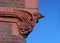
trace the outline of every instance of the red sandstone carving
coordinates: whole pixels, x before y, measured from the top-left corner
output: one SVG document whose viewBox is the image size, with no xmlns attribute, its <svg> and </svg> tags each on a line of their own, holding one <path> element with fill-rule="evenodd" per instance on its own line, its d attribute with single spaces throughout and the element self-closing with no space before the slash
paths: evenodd
<svg viewBox="0 0 60 43">
<path fill-rule="evenodd" d="M 0 22 L 2 26 L 2 24 L 6 24 L 6 26 L 4 28 L 6 27 L 6 30 L 9 26 L 7 26 L 7 25 L 10 25 L 11 24 L 13 26 L 11 27 L 11 31 L 10 32 L 11 32 L 11 34 L 9 34 L 9 32 L 8 33 L 9 34 L 8 37 L 12 37 L 13 40 L 13 35 L 14 35 L 14 37 L 16 38 L 16 36 L 20 36 L 21 39 L 23 38 L 25 40 L 24 38 L 26 38 L 32 30 L 36 22 L 37 23 L 38 22 L 38 19 L 42 18 L 43 16 L 42 15 L 38 13 L 37 8 L 39 7 L 37 5 L 38 0 L 30 0 L 28 1 L 28 0 L 19 0 L 19 2 L 17 0 L 13 1 L 13 3 L 12 3 L 12 0 L 7 0 L 7 3 L 6 0 L 4 1 L 4 0 L 2 0 L 0 2 L 1 3 L 0 5 Z M 15 43 L 20 43 L 18 39 L 18 42 Z M 8 42 L 8 43 L 12 43 L 12 42 Z M 6 4 L 4 4 L 5 2 Z M 9 29 L 7 31 L 9 31 Z M 21 41 L 24 42 L 24 41 Z M 34 3 L 32 4 L 32 3 Z M 1 4 L 3 4 L 1 5 Z M 20 6 L 19 5 L 20 4 Z M 15 6 L 15 5 L 17 5 Z M 9 36 L 9 35 L 11 35 Z M 3 43 L 5 43 L 3 42 Z M 11 1 L 11 2 L 10 2 Z M 2 2 L 2 3 L 1 2 Z M 22 4 L 22 5 L 21 5 Z M 12 5 L 13 5 L 13 6 Z M 2 28 L 2 27 L 1 27 Z M 5 31 L 5 30 L 4 30 Z M 6 36 L 5 36 L 6 37 Z M 0 38 L 1 39 L 1 38 Z M 9 38 L 8 38 L 9 39 Z M 15 40 L 15 39 L 14 39 Z M 11 40 L 12 41 L 12 40 Z"/>
<path fill-rule="evenodd" d="M 7 18 L 7 17 L 10 18 L 15 18 L 19 20 L 16 22 L 19 30 L 19 32 L 22 36 L 26 37 L 32 30 L 32 29 L 37 21 L 38 21 L 39 18 L 44 17 L 42 15 L 38 13 L 32 14 L 26 11 L 22 10 L 12 9 L 15 11 L 13 12 L 8 13 L 10 12 L 0 12 L 0 17 Z M 10 22 L 9 20 L 5 21 L 7 20 L 3 20 L 6 22 Z M 10 21 L 12 22 L 14 22 L 14 21 Z"/>
</svg>

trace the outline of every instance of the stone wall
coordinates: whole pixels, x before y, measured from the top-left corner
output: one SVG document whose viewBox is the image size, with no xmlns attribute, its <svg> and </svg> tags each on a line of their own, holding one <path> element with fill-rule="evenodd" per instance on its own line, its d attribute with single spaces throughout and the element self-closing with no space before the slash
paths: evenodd
<svg viewBox="0 0 60 43">
<path fill-rule="evenodd" d="M 9 7 L 20 8 L 24 8 L 25 6 L 25 0 L 0 0 L 0 7 Z"/>
<path fill-rule="evenodd" d="M 25 38 L 24 38 L 21 36 L 12 35 L 12 23 L 2 22 L 0 22 L 0 43 L 25 43 Z"/>
</svg>

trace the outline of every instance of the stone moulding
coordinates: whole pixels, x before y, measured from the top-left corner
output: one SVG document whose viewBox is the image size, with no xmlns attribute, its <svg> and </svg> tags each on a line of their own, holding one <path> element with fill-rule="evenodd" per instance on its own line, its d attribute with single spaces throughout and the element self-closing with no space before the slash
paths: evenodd
<svg viewBox="0 0 60 43">
<path fill-rule="evenodd" d="M 32 14 L 30 12 L 22 10 L 18 9 L 20 10 L 16 9 L 13 9 L 14 12 L 2 12 L 1 10 L 0 15 L 0 22 L 9 22 L 16 23 L 17 26 L 19 30 L 19 34 L 23 36 L 23 37 L 27 37 L 30 32 L 31 32 L 33 27 L 34 27 L 35 23 L 37 23 L 38 19 L 44 17 L 40 14 L 35 12 L 36 13 Z"/>
</svg>

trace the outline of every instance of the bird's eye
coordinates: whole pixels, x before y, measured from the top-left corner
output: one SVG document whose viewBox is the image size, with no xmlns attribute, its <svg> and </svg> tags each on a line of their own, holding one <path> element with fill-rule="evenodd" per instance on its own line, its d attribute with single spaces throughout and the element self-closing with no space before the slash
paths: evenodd
<svg viewBox="0 0 60 43">
<path fill-rule="evenodd" d="M 33 21 L 32 17 L 30 20 L 31 21 Z"/>
</svg>

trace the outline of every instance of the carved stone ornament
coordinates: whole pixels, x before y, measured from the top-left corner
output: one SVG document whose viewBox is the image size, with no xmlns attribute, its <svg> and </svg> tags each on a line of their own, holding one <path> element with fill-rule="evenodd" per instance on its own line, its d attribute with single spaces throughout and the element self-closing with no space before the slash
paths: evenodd
<svg viewBox="0 0 60 43">
<path fill-rule="evenodd" d="M 27 37 L 32 31 L 35 24 L 35 23 L 38 23 L 38 19 L 39 19 L 45 16 L 44 16 L 38 13 L 37 8 L 39 8 L 37 7 L 38 0 L 29 0 L 29 1 L 28 0 L 0 0 L 0 43 L 26 43 L 26 41 L 25 41 Z M 31 2 L 33 2 L 31 3 Z M 21 5 L 19 6 L 19 5 Z M 33 3 L 33 4 L 32 4 Z"/>
<path fill-rule="evenodd" d="M 14 12 L 0 12 L 0 19 L 1 17 L 4 18 L 12 18 L 10 19 L 15 18 L 19 20 L 17 22 L 15 21 L 4 20 L 0 20 L 2 22 L 16 22 L 17 26 L 19 30 L 19 34 L 23 36 L 23 37 L 27 37 L 30 32 L 31 32 L 33 27 L 34 27 L 35 23 L 37 23 L 39 18 L 42 18 L 43 16 L 41 14 L 37 13 L 32 14 L 27 11 L 15 9 L 14 10 L 13 8 Z"/>
</svg>

